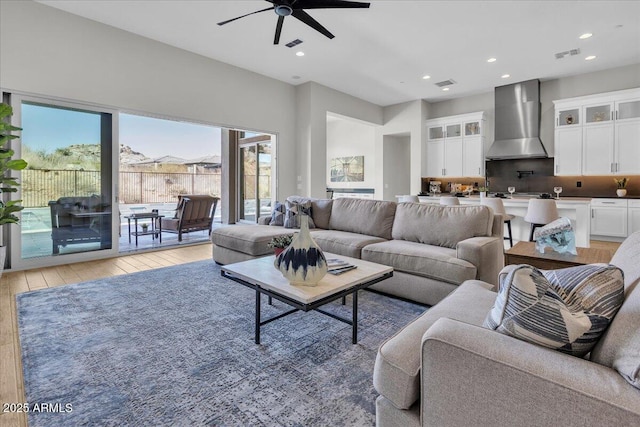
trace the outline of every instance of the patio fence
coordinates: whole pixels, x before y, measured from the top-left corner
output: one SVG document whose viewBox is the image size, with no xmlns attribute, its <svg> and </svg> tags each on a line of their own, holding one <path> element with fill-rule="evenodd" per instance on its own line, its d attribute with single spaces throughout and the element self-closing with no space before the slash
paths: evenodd
<svg viewBox="0 0 640 427">
<path fill-rule="evenodd" d="M 165 203 L 175 202 L 178 194 L 207 194 L 220 196 L 221 192 L 221 174 L 165 173 L 142 172 L 119 172 L 119 202 L 125 204 Z M 21 181 L 23 206 L 28 208 L 35 207 L 46 207 L 50 201 L 65 197 L 89 196 L 95 194 L 101 194 L 100 171 L 62 170 L 37 170 L 27 169 L 22 171 Z"/>
</svg>

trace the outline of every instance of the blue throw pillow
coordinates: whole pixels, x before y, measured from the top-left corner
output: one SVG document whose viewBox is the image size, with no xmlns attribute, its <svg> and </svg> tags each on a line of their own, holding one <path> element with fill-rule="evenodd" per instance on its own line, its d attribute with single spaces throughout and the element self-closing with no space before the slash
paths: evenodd
<svg viewBox="0 0 640 427">
<path fill-rule="evenodd" d="M 284 228 L 300 228 L 300 223 L 299 214 L 305 214 L 309 216 L 308 220 L 309 228 L 315 228 L 315 223 L 313 222 L 312 215 L 311 201 L 301 202 L 296 202 L 285 200 L 286 208 L 284 223 Z"/>
<path fill-rule="evenodd" d="M 276 226 L 284 226 L 284 220 L 286 208 L 282 203 L 276 201 L 272 212 L 271 219 L 269 225 Z"/>
<path fill-rule="evenodd" d="M 492 309 L 485 320 L 483 326 L 516 338 L 581 357 L 591 350 L 614 317 L 624 300 L 624 283 L 622 271 L 616 266 L 604 264 L 591 264 L 556 270 L 541 271 L 529 265 L 521 265 L 514 269 L 501 280 L 499 293 Z"/>
</svg>

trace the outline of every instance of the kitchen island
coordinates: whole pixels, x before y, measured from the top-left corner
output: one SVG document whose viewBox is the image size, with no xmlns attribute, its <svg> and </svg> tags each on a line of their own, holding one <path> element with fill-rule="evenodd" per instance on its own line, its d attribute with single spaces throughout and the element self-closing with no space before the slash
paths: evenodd
<svg viewBox="0 0 640 427">
<path fill-rule="evenodd" d="M 556 200 L 559 216 L 570 218 L 576 237 L 576 246 L 581 247 L 589 247 L 591 218 L 590 214 L 591 210 L 591 198 L 566 197 L 562 197 Z M 506 213 L 516 216 L 511 222 L 514 243 L 518 241 L 528 241 L 530 230 L 530 223 L 524 221 L 524 217 L 527 211 L 529 199 L 535 196 L 514 195 L 513 198 L 502 198 Z M 466 197 L 458 197 L 462 205 L 480 204 L 480 196 L 473 196 Z M 440 197 L 435 196 L 419 196 L 420 203 L 439 203 Z"/>
</svg>

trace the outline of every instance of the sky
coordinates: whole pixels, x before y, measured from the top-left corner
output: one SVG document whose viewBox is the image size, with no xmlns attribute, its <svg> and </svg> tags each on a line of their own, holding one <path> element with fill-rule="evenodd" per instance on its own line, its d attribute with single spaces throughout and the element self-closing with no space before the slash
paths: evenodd
<svg viewBox="0 0 640 427">
<path fill-rule="evenodd" d="M 221 129 L 217 127 L 119 113 L 120 144 L 126 145 L 150 158 L 154 158 L 169 155 L 188 159 L 221 154 Z M 76 144 L 100 144 L 100 114 L 27 104 L 22 104 L 22 143 L 36 151 L 43 150 L 50 153 L 60 148 Z"/>
</svg>

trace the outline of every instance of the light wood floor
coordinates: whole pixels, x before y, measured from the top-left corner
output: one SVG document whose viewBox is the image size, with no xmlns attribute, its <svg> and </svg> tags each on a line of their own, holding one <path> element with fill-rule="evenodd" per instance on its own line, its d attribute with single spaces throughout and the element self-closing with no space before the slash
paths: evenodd
<svg viewBox="0 0 640 427">
<path fill-rule="evenodd" d="M 132 255 L 115 258 L 17 272 L 5 273 L 0 282 L 0 404 L 25 402 L 24 389 L 16 312 L 15 295 L 26 291 L 60 286 L 90 280 L 142 271 L 207 259 L 211 259 L 211 244 L 205 244 Z M 7 413 L 0 412 L 0 427 L 18 426 L 27 427 L 27 420 L 25 414 Z M 592 241 L 590 246 L 602 249 L 608 249 L 613 253 L 620 243 Z"/>
<path fill-rule="evenodd" d="M 16 272 L 4 273 L 0 282 L 0 404 L 25 402 L 24 389 L 17 322 L 15 295 L 27 291 L 76 283 L 84 281 L 148 270 L 207 259 L 211 259 L 211 244 L 198 245 L 132 255 L 115 258 Z M 27 426 L 26 414 L 4 413 L 0 407 L 0 427 L 19 426 Z"/>
</svg>

